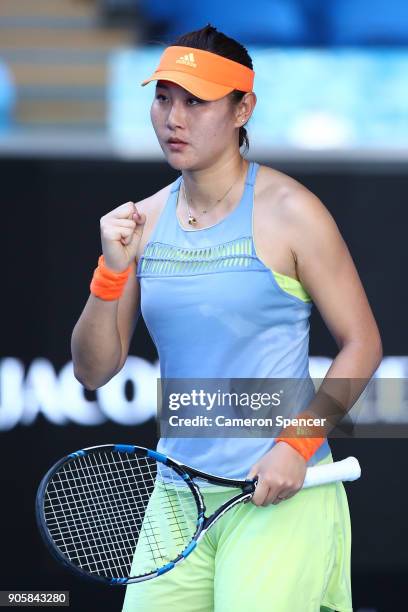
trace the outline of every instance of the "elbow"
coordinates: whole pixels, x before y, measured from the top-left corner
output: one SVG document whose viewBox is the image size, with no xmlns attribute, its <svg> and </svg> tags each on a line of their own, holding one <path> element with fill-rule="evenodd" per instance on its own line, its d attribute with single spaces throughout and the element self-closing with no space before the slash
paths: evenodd
<svg viewBox="0 0 408 612">
<path fill-rule="evenodd" d="M 358 360 L 360 363 L 364 363 L 364 367 L 367 371 L 372 373 L 371 376 L 377 370 L 381 363 L 383 358 L 383 348 L 381 338 L 378 332 L 377 333 L 363 336 L 355 337 L 346 342 L 342 345 L 341 349 L 355 351 L 358 356 Z"/>
<path fill-rule="evenodd" d="M 371 337 L 371 338 L 359 343 L 362 348 L 362 350 L 366 357 L 366 363 L 370 363 L 373 374 L 380 365 L 382 361 L 383 357 L 383 348 L 381 338 L 379 334 L 376 334 L 375 337 Z"/>
<path fill-rule="evenodd" d="M 372 356 L 372 358 L 375 362 L 375 370 L 379 367 L 383 358 L 383 351 L 382 340 L 378 328 L 377 328 L 370 338 L 370 353 Z"/>
<path fill-rule="evenodd" d="M 377 362 L 376 368 L 378 368 L 382 361 L 383 357 L 383 347 L 381 339 L 381 338 L 378 334 L 378 341 L 376 345 L 375 353 Z"/>
<path fill-rule="evenodd" d="M 86 390 L 90 391 L 94 391 L 103 385 L 100 385 L 93 384 L 87 383 L 81 383 Z"/>
<path fill-rule="evenodd" d="M 74 376 L 78 381 L 85 389 L 90 391 L 94 391 L 103 386 L 111 380 L 116 374 L 119 370 L 118 368 L 103 375 L 98 377 L 88 375 L 82 371 L 78 370 L 74 365 Z"/>
<path fill-rule="evenodd" d="M 82 374 L 76 370 L 74 368 L 74 375 L 75 377 L 82 386 L 87 390 L 91 391 L 95 391 L 100 385 L 96 384 L 95 381 L 91 381 L 88 379 Z"/>
</svg>

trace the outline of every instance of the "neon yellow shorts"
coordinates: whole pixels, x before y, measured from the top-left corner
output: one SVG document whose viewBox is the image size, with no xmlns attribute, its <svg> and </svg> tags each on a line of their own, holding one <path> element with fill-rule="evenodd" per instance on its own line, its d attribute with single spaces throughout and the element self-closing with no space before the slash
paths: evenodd
<svg viewBox="0 0 408 612">
<path fill-rule="evenodd" d="M 345 489 L 342 483 L 333 483 L 300 491 L 293 497 L 276 506 L 258 507 L 251 503 L 239 504 L 224 515 L 209 531 L 193 552 L 172 570 L 154 579 L 128 586 L 122 612 L 318 612 L 325 610 L 344 612 L 352 612 L 350 569 L 351 545 L 351 533 L 349 511 Z M 211 487 L 210 491 L 202 488 L 208 515 L 231 496 L 231 491 L 221 487 Z M 333 462 L 330 453 L 320 464 Z"/>
</svg>

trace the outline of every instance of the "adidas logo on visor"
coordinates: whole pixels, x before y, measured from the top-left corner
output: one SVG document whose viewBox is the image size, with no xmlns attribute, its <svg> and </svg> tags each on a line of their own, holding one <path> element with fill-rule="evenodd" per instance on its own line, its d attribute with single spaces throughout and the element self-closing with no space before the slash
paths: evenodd
<svg viewBox="0 0 408 612">
<path fill-rule="evenodd" d="M 189 53 L 180 57 L 176 60 L 176 63 L 181 64 L 188 65 L 188 66 L 196 68 L 198 66 L 195 62 L 194 54 L 193 53 Z"/>
</svg>

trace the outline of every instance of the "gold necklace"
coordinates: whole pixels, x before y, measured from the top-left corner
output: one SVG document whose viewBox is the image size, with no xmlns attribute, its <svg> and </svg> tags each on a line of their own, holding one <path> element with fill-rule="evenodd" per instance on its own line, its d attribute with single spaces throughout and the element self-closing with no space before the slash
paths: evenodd
<svg viewBox="0 0 408 612">
<path fill-rule="evenodd" d="M 184 180 L 182 183 L 183 189 L 188 211 L 188 224 L 193 225 L 197 224 L 197 218 L 192 215 L 189 204 L 185 187 Z M 232 184 L 227 191 L 221 198 L 216 200 L 212 208 L 213 208 L 223 200 L 228 194 L 236 183 L 238 179 L 237 178 Z M 206 209 L 202 211 L 203 215 L 209 211 Z"/>
</svg>

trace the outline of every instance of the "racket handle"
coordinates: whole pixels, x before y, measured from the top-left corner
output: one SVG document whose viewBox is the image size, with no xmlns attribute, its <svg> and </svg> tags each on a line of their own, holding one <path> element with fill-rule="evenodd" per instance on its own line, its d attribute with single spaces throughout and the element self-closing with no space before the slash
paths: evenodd
<svg viewBox="0 0 408 612">
<path fill-rule="evenodd" d="M 307 468 L 305 480 L 302 488 L 306 488 L 338 481 L 353 481 L 359 478 L 361 474 L 361 469 L 358 461 L 355 457 L 351 456 L 345 459 L 328 464 Z"/>
</svg>

